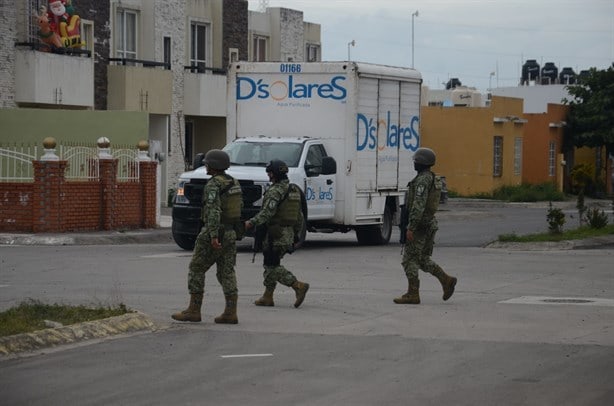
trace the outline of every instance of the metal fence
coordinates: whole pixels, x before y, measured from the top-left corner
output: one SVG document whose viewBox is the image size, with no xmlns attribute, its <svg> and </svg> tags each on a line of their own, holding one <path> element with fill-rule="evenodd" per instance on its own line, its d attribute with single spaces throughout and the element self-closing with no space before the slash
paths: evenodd
<svg viewBox="0 0 614 406">
<path fill-rule="evenodd" d="M 0 182 L 30 182 L 34 180 L 33 161 L 41 158 L 45 148 L 35 145 L 6 145 L 0 144 Z M 96 145 L 72 144 L 68 143 L 57 146 L 58 159 L 67 161 L 67 168 L 65 174 L 65 180 L 95 180 L 99 178 L 99 163 L 101 150 Z M 118 160 L 117 180 L 121 182 L 132 181 L 137 181 L 140 175 L 138 153 L 138 149 L 128 146 L 120 146 L 117 148 L 109 149 L 107 153 L 114 159 Z"/>
<path fill-rule="evenodd" d="M 34 172 L 32 163 L 38 156 L 38 147 L 35 145 L 22 145 L 4 146 L 0 145 L 0 181 L 9 182 L 29 182 L 33 181 Z"/>
</svg>

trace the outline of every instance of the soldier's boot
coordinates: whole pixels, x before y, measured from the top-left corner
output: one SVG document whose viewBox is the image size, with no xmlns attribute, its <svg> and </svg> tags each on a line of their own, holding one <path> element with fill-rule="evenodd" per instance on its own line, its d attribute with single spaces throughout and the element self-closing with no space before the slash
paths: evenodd
<svg viewBox="0 0 614 406">
<path fill-rule="evenodd" d="M 310 285 L 307 283 L 301 282 L 297 280 L 290 286 L 294 289 L 296 296 L 296 300 L 293 307 L 297 308 L 302 304 L 305 298 L 305 297 Z"/>
<path fill-rule="evenodd" d="M 201 309 L 203 298 L 203 294 L 201 293 L 199 294 L 191 294 L 190 302 L 188 308 L 180 312 L 172 314 L 173 319 L 178 321 L 201 322 Z"/>
<path fill-rule="evenodd" d="M 255 305 L 260 306 L 274 306 L 273 296 L 274 290 L 273 288 L 266 287 L 264 294 L 258 299 L 254 302 Z"/>
<path fill-rule="evenodd" d="M 433 273 L 433 274 L 439 281 L 442 287 L 443 291 L 443 300 L 446 301 L 453 295 L 457 281 L 457 277 L 452 277 L 448 275 L 438 266 Z"/>
<path fill-rule="evenodd" d="M 408 281 L 408 292 L 399 297 L 393 299 L 394 303 L 399 304 L 420 304 L 420 300 L 419 291 L 420 281 L 417 279 L 413 279 Z"/>
<path fill-rule="evenodd" d="M 234 294 L 236 295 L 231 295 L 225 296 L 226 302 L 226 306 L 224 312 L 219 316 L 214 319 L 215 323 L 222 324 L 238 324 L 237 309 L 237 303 L 238 295 Z"/>
</svg>

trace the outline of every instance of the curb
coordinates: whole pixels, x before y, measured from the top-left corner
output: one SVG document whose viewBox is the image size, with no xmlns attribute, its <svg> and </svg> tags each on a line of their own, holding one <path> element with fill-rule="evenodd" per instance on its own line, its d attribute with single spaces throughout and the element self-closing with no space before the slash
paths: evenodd
<svg viewBox="0 0 614 406">
<path fill-rule="evenodd" d="M 40 330 L 30 333 L 19 334 L 0 338 L 0 357 L 23 352 L 30 352 L 47 348 L 111 336 L 142 331 L 155 331 L 156 327 L 149 317 L 142 313 L 136 312 L 114 317 L 55 328 L 51 328 Z"/>
<path fill-rule="evenodd" d="M 151 243 L 167 243 L 173 241 L 171 230 L 168 228 L 156 228 L 158 229 L 141 230 L 120 232 L 73 233 L 64 235 L 50 234 L 0 234 L 0 245 L 87 245 L 110 244 Z"/>
</svg>

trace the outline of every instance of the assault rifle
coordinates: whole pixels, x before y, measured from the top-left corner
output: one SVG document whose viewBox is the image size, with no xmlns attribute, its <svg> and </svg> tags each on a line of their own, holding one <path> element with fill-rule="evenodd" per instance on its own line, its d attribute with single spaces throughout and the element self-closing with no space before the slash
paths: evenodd
<svg viewBox="0 0 614 406">
<path fill-rule="evenodd" d="M 401 205 L 400 207 L 401 213 L 399 226 L 400 232 L 400 237 L 399 241 L 402 245 L 406 243 L 406 234 L 407 228 L 409 224 L 409 211 L 405 205 Z"/>
<path fill-rule="evenodd" d="M 265 238 L 267 233 L 267 225 L 263 224 L 255 227 L 254 232 L 254 236 L 252 248 L 253 252 L 252 263 L 254 263 L 257 252 L 262 252 Z"/>
</svg>

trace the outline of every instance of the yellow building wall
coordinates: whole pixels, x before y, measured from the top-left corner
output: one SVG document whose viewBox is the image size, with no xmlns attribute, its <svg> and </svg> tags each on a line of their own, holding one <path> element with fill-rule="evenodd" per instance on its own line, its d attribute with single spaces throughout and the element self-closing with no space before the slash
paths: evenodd
<svg viewBox="0 0 614 406">
<path fill-rule="evenodd" d="M 524 124 L 518 120 L 514 122 L 511 118 L 523 119 L 523 99 L 494 96 L 489 107 L 459 107 L 421 106 L 421 146 L 433 148 L 437 155 L 437 162 L 433 169 L 437 174 L 445 176 L 449 190 L 464 196 L 486 193 L 490 193 L 495 189 L 504 185 L 520 185 L 522 178 L 521 166 L 518 174 L 514 169 L 515 138 L 523 139 Z M 501 136 L 503 140 L 502 176 L 493 176 L 494 148 L 494 136 Z M 504 118 L 504 122 L 494 123 L 495 117 Z"/>
</svg>

